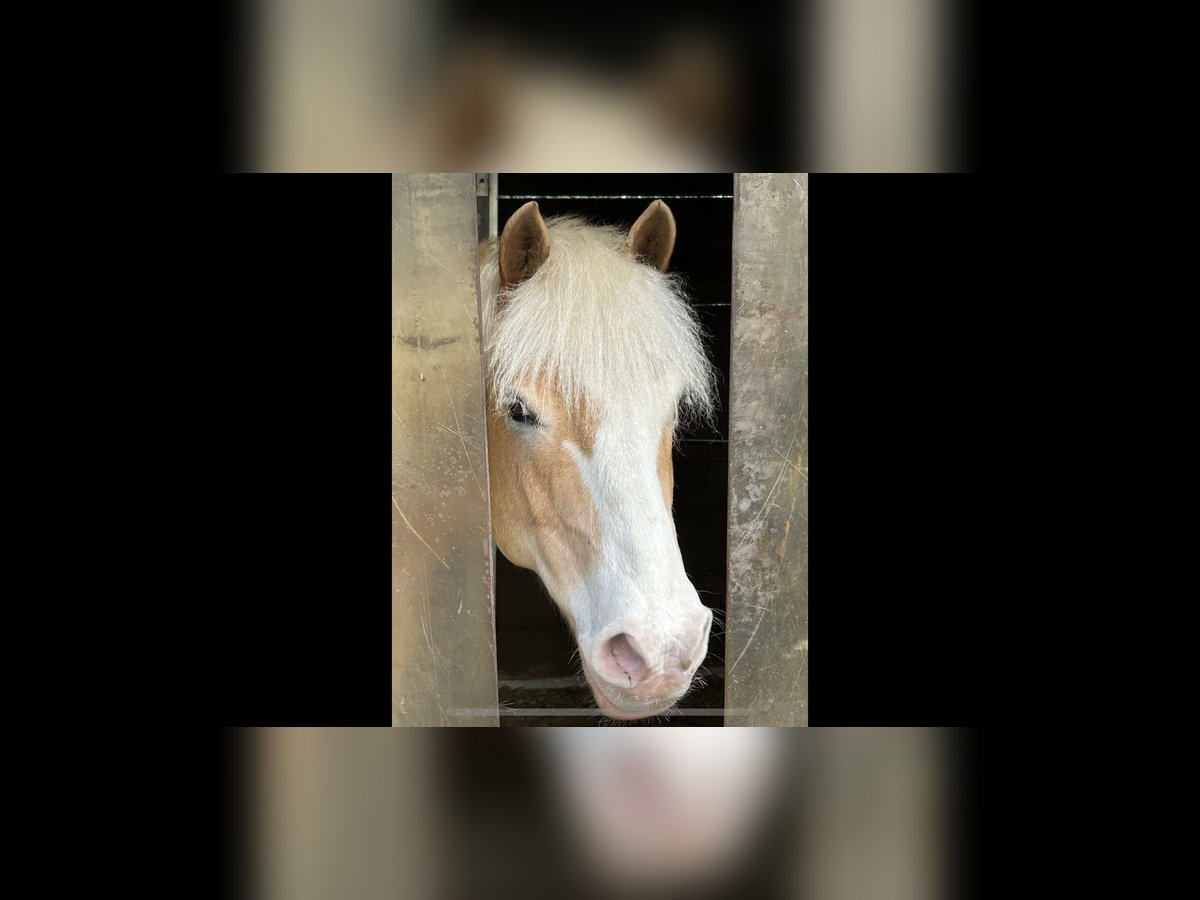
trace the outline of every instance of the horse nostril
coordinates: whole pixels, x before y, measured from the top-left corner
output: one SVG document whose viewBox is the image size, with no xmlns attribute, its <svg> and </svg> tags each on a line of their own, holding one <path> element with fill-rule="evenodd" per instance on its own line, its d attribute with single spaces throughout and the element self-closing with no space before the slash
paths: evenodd
<svg viewBox="0 0 1200 900">
<path fill-rule="evenodd" d="M 631 636 L 625 633 L 620 633 L 607 641 L 603 649 L 600 668 L 603 675 L 612 682 L 630 687 L 639 684 L 645 676 L 647 667 L 644 659 Z"/>
</svg>

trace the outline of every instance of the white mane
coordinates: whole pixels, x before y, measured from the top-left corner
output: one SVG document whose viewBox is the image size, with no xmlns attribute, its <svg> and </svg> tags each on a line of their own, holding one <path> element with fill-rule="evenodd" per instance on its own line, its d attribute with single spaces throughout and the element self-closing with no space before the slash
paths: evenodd
<svg viewBox="0 0 1200 900">
<path fill-rule="evenodd" d="M 499 410 L 509 401 L 512 391 L 523 379 L 547 376 L 555 378 L 568 403 L 578 402 L 584 396 L 601 410 L 636 408 L 660 402 L 663 390 L 682 390 L 681 412 L 710 417 L 713 407 L 713 370 L 705 354 L 699 321 L 685 298 L 680 280 L 621 252 L 626 236 L 616 228 L 589 225 L 575 216 L 546 219 L 550 237 L 549 257 L 529 279 L 501 294 L 496 242 L 492 242 L 481 261 L 480 277 L 483 306 L 483 338 L 491 398 Z"/>
</svg>

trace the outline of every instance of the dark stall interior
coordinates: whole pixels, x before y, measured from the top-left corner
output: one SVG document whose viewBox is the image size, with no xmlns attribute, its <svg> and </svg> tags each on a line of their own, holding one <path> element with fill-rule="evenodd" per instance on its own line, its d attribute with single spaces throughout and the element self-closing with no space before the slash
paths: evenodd
<svg viewBox="0 0 1200 900">
<path fill-rule="evenodd" d="M 680 434 L 673 452 L 675 487 L 674 514 L 684 566 L 702 601 L 716 611 L 707 658 L 698 673 L 708 684 L 694 689 L 669 716 L 622 724 L 720 726 L 721 716 L 688 715 L 688 709 L 718 710 L 724 706 L 724 621 L 726 602 L 726 524 L 733 175 L 499 175 L 498 228 L 524 203 L 536 199 L 544 217 L 573 213 L 599 223 L 629 227 L 653 199 L 664 199 L 675 216 L 678 234 L 669 270 L 684 276 L 689 295 L 707 335 L 710 358 L 718 370 L 719 407 L 714 428 L 702 425 Z M 594 709 L 596 704 L 573 656 L 575 649 L 573 637 L 535 573 L 513 566 L 497 551 L 495 584 L 499 698 L 503 709 Z M 579 726 L 613 724 L 598 713 L 590 716 L 501 715 L 502 727 L 540 725 Z"/>
</svg>

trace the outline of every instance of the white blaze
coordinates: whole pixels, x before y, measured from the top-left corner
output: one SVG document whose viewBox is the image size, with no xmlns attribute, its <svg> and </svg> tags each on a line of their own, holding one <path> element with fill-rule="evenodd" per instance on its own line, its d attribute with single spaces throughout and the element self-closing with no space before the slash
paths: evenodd
<svg viewBox="0 0 1200 900">
<path fill-rule="evenodd" d="M 639 415 L 639 421 L 609 418 L 600 426 L 590 457 L 569 440 L 563 443 L 575 462 L 595 507 L 601 531 L 601 560 L 569 602 L 576 620 L 577 636 L 585 655 L 598 643 L 624 631 L 636 635 L 651 671 L 662 667 L 669 653 L 687 654 L 692 648 L 679 645 L 679 639 L 696 634 L 690 626 L 703 606 L 685 572 L 670 509 L 665 504 L 657 467 L 659 449 L 670 410 L 659 416 Z"/>
</svg>

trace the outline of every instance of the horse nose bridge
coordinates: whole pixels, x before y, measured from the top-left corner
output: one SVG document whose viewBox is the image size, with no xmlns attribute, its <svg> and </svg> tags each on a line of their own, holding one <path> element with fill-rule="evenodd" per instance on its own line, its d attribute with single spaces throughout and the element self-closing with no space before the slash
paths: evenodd
<svg viewBox="0 0 1200 900">
<path fill-rule="evenodd" d="M 654 446 L 642 447 L 639 441 L 619 449 L 605 448 L 595 454 L 597 468 L 595 482 L 599 494 L 608 505 L 621 509 L 624 513 L 670 519 L 671 513 L 664 502 Z"/>
<path fill-rule="evenodd" d="M 666 526 L 664 533 L 670 531 L 670 525 L 673 521 L 671 513 L 665 506 L 660 493 L 651 495 L 643 485 L 627 485 L 623 489 L 613 492 L 605 497 L 601 509 L 611 517 L 628 522 L 636 522 L 643 528 L 648 526 L 657 527 Z"/>
<path fill-rule="evenodd" d="M 640 500 L 624 498 L 601 511 L 600 519 L 608 550 L 616 561 L 623 561 L 626 567 L 633 567 L 645 577 L 656 573 L 662 578 L 676 581 L 685 577 L 674 521 L 669 511 L 662 507 L 659 498 L 659 508 Z M 668 585 L 662 584 L 659 589 L 666 589 Z"/>
</svg>

